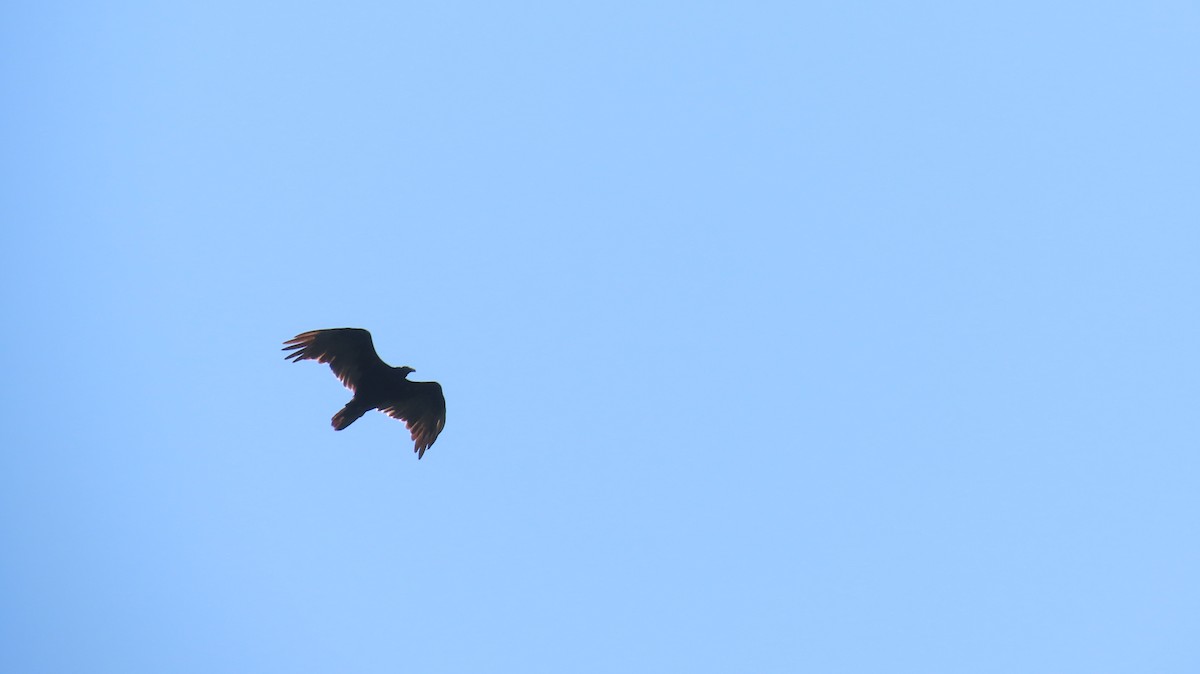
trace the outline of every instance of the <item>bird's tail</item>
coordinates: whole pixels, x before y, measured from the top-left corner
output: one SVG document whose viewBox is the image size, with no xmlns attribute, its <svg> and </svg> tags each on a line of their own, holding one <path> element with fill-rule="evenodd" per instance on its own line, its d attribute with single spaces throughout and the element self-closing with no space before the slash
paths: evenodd
<svg viewBox="0 0 1200 674">
<path fill-rule="evenodd" d="M 361 406 L 351 401 L 332 417 L 332 425 L 335 431 L 340 431 L 347 427 L 366 413 L 369 409 Z"/>
</svg>

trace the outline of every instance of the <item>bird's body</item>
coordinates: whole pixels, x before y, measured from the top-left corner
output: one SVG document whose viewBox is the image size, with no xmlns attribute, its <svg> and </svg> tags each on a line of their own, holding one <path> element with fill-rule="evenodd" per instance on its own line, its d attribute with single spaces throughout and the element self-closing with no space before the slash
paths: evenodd
<svg viewBox="0 0 1200 674">
<path fill-rule="evenodd" d="M 341 431 L 371 409 L 379 409 L 390 416 L 404 421 L 411 433 L 418 459 L 434 442 L 444 426 L 446 413 L 445 402 L 441 387 L 437 382 L 415 382 L 407 379 L 407 374 L 416 371 L 409 367 L 392 367 L 383 362 L 375 351 L 370 333 L 366 330 L 354 328 L 341 328 L 305 332 L 286 342 L 284 350 L 293 351 L 285 357 L 296 362 L 309 359 L 328 364 L 342 383 L 354 392 L 354 396 L 332 419 L 333 429 Z"/>
</svg>

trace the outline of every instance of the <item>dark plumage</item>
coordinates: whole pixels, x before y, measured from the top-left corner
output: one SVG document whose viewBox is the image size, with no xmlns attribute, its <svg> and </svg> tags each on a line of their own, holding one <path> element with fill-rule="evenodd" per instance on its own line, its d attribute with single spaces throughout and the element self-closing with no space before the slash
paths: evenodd
<svg viewBox="0 0 1200 674">
<path fill-rule="evenodd" d="M 383 362 L 375 351 L 370 333 L 365 329 L 341 328 L 305 332 L 285 342 L 284 351 L 293 351 L 284 357 L 295 362 L 310 359 L 329 364 L 333 372 L 345 386 L 354 392 L 354 396 L 332 419 L 333 429 L 341 431 L 368 411 L 378 409 L 392 417 L 404 421 L 415 443 L 414 448 L 420 458 L 435 441 L 445 424 L 446 412 L 445 401 L 440 384 L 436 382 L 416 382 L 407 380 L 407 375 L 415 370 L 409 367 L 392 367 Z"/>
</svg>

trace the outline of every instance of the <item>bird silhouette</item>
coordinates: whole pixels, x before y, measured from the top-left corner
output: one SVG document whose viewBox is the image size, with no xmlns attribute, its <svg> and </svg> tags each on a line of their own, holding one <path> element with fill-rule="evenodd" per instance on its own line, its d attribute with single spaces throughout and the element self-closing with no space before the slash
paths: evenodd
<svg viewBox="0 0 1200 674">
<path fill-rule="evenodd" d="M 354 393 L 352 399 L 331 418 L 334 431 L 343 430 L 368 411 L 377 409 L 394 418 L 404 421 L 414 442 L 414 450 L 420 459 L 435 441 L 444 427 L 446 415 L 445 397 L 438 382 L 415 382 L 407 379 L 408 374 L 416 370 L 408 366 L 394 367 L 387 365 L 376 353 L 369 330 L 355 328 L 340 328 L 304 332 L 285 342 L 284 351 L 292 351 L 284 357 L 293 361 L 312 360 L 328 364 L 340 381 Z"/>
</svg>

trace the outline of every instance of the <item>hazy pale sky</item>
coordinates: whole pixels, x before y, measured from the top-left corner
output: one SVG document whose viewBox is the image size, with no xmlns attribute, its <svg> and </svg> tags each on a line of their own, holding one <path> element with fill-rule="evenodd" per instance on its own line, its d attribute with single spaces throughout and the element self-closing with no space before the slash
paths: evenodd
<svg viewBox="0 0 1200 674">
<path fill-rule="evenodd" d="M 0 672 L 639 672 L 1188 673 L 1200 671 L 1200 92 L 1200 12 L 1193 2 L 1132 3 L 244 3 L 28 3 L 3 9 L 0 272 L 6 364 L 0 443 Z M 280 343 L 305 329 L 367 327 L 383 359 L 445 387 L 449 420 L 436 445 L 418 463 L 403 425 L 375 412 L 336 434 L 328 420 L 350 397 L 324 365 L 285 363 Z"/>
</svg>

